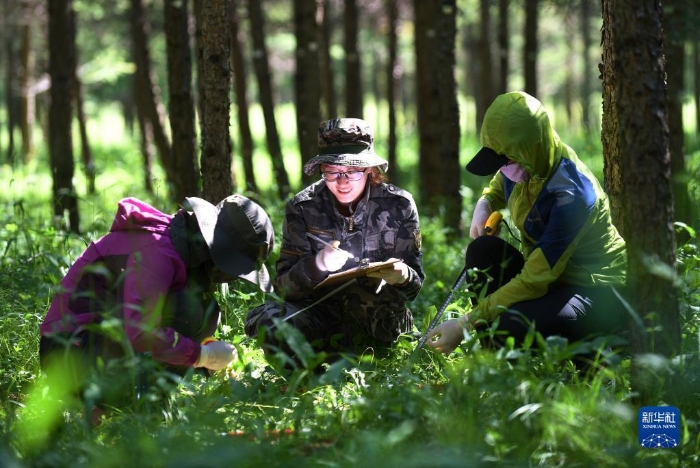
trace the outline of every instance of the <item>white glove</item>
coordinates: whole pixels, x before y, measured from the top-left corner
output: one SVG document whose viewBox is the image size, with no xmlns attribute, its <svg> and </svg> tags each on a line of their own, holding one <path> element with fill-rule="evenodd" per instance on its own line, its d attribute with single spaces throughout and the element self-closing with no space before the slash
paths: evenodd
<svg viewBox="0 0 700 468">
<path fill-rule="evenodd" d="M 347 251 L 337 248 L 340 243 L 336 240 L 331 243 L 334 247 L 327 246 L 322 250 L 318 252 L 315 258 L 316 266 L 322 271 L 326 271 L 333 272 L 338 270 L 344 266 L 350 255 Z"/>
<path fill-rule="evenodd" d="M 449 354 L 462 342 L 465 337 L 466 330 L 459 319 L 453 319 L 441 323 L 432 330 L 428 336 L 428 341 L 425 343 L 437 351 L 442 353 Z"/>
<path fill-rule="evenodd" d="M 229 343 L 221 341 L 213 341 L 201 346 L 201 351 L 200 356 L 194 366 L 197 367 L 204 367 L 213 370 L 220 370 L 225 368 L 235 360 L 237 356 L 237 352 L 235 347 Z"/>
<path fill-rule="evenodd" d="M 475 239 L 485 233 L 485 225 L 489 217 L 493 211 L 488 200 L 480 197 L 475 207 L 471 223 L 469 234 L 471 238 Z"/>
<path fill-rule="evenodd" d="M 392 285 L 405 283 L 409 279 L 410 275 L 409 268 L 404 262 L 400 261 L 390 265 L 386 268 L 373 272 L 367 274 L 368 277 L 371 277 L 383 279 L 387 284 Z"/>
</svg>

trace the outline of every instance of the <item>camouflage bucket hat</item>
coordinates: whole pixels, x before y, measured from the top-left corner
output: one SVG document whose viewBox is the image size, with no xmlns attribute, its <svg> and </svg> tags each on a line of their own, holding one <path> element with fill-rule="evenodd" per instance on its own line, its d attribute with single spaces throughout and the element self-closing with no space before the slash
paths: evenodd
<svg viewBox="0 0 700 468">
<path fill-rule="evenodd" d="M 373 133 L 369 124 L 365 120 L 354 118 L 343 118 L 324 121 L 319 125 L 318 134 L 318 155 L 307 162 L 303 168 L 305 175 L 312 176 L 319 164 L 328 164 L 342 166 L 366 168 L 378 166 L 382 171 L 386 171 L 388 167 L 388 162 L 374 153 L 373 139 Z"/>
</svg>

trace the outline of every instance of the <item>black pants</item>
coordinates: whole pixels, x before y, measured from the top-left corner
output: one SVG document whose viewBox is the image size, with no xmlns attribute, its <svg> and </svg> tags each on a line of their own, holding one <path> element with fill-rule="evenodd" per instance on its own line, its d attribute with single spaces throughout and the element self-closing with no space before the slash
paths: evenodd
<svg viewBox="0 0 700 468">
<path fill-rule="evenodd" d="M 544 337 L 556 335 L 575 341 L 598 335 L 621 333 L 625 324 L 625 311 L 611 286 L 581 286 L 556 283 L 551 285 L 547 293 L 540 298 L 516 303 L 500 314 L 495 345 L 501 344 L 506 336 L 512 336 L 517 344 L 521 344 L 532 325 Z M 478 270 L 472 290 L 478 296 L 484 296 L 492 293 L 515 277 L 523 269 L 524 261 L 522 254 L 510 244 L 495 236 L 481 236 L 469 244 L 466 255 L 466 266 Z M 619 286 L 620 293 L 624 287 Z"/>
</svg>

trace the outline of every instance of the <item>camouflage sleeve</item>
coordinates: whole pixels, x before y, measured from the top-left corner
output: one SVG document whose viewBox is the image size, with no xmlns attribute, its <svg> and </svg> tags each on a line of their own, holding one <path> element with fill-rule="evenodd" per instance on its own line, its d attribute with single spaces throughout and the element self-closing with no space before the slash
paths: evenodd
<svg viewBox="0 0 700 468">
<path fill-rule="evenodd" d="M 313 260 L 315 256 L 308 239 L 305 235 L 307 228 L 302 212 L 303 206 L 290 203 L 286 206 L 280 255 L 276 263 L 277 275 L 275 281 L 275 290 L 287 300 L 295 300 L 307 297 L 311 295 L 315 286 L 326 277 L 327 273 L 320 271 Z"/>
<path fill-rule="evenodd" d="M 425 276 L 422 266 L 422 256 L 421 247 L 422 241 L 418 214 L 416 206 L 412 198 L 408 210 L 405 214 L 405 218 L 398 230 L 397 234 L 395 250 L 395 257 L 403 260 L 409 268 L 409 278 L 407 282 L 403 284 L 394 286 L 407 300 L 411 301 L 415 299 L 420 291 L 424 282 Z"/>
</svg>

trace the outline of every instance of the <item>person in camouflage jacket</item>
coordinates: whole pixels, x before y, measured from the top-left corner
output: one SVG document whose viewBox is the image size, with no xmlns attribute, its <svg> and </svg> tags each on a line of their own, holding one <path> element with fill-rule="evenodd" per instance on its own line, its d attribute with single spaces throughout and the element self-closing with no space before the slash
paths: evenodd
<svg viewBox="0 0 700 468">
<path fill-rule="evenodd" d="M 283 337 L 275 333 L 277 318 L 298 329 L 317 350 L 342 351 L 359 346 L 390 344 L 402 333 L 411 331 L 413 324 L 412 315 L 405 303 L 416 299 L 424 280 L 422 265 L 421 236 L 417 209 L 411 193 L 386 182 L 387 162 L 374 153 L 372 129 L 361 119 L 342 118 L 322 122 L 319 128 L 319 154 L 303 167 L 306 175 L 313 175 L 319 169 L 323 178 L 298 193 L 287 203 L 280 256 L 276 265 L 275 290 L 285 302 L 269 301 L 247 312 L 245 332 L 252 337 L 264 332 L 264 349 L 268 352 L 281 348 L 289 352 Z M 400 260 L 392 268 L 353 280 L 347 284 L 316 288 L 329 274 L 392 258 Z M 341 289 L 326 299 L 319 300 L 337 288 Z"/>
</svg>

